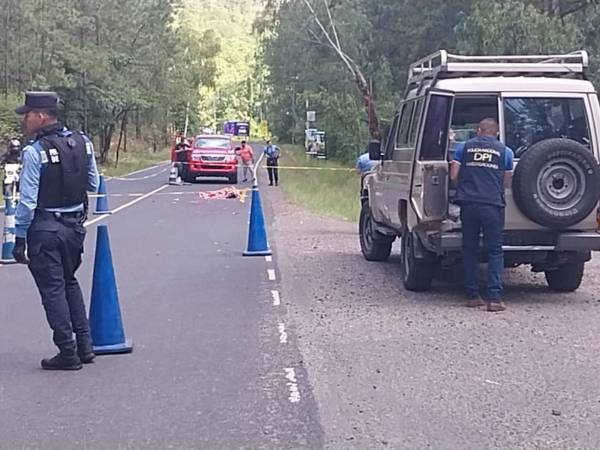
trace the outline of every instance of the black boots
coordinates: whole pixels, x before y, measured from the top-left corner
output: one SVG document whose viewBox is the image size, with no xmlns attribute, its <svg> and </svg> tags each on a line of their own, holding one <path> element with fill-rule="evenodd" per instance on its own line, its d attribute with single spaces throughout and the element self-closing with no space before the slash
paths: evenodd
<svg viewBox="0 0 600 450">
<path fill-rule="evenodd" d="M 58 353 L 57 355 L 51 358 L 42 360 L 41 363 L 42 368 L 46 370 L 80 370 L 82 367 L 82 363 L 80 359 L 77 355 L 67 355 L 63 353 Z"/>
<path fill-rule="evenodd" d="M 77 346 L 77 353 L 82 363 L 86 364 L 94 362 L 95 356 L 92 345 L 88 339 L 87 343 L 83 343 L 78 341 Z"/>
<path fill-rule="evenodd" d="M 44 359 L 41 362 L 42 368 L 46 370 L 80 370 L 82 367 L 82 363 L 86 364 L 94 362 L 95 356 L 91 342 L 87 343 L 78 343 L 77 347 L 77 351 L 75 354 L 71 349 L 67 352 L 60 352 L 52 358 Z"/>
</svg>

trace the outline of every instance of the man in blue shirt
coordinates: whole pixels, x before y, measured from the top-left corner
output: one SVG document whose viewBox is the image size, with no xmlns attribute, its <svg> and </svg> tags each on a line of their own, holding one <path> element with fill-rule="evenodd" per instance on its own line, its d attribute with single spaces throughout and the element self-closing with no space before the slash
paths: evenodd
<svg viewBox="0 0 600 450">
<path fill-rule="evenodd" d="M 504 267 L 502 244 L 505 202 L 504 195 L 505 188 L 510 185 L 513 167 L 513 152 L 497 139 L 499 128 L 495 119 L 486 118 L 479 123 L 477 136 L 467 141 L 462 147 L 458 147 L 451 165 L 450 179 L 457 183 L 456 201 L 461 206 L 462 242 L 465 287 L 468 302 L 466 306 L 475 307 L 485 305 L 479 294 L 477 272 L 480 234 L 483 230 L 484 249 L 487 255 L 488 267 L 487 287 L 485 295 L 488 311 L 497 312 L 502 311 L 506 308 L 502 299 L 502 274 Z"/>
<path fill-rule="evenodd" d="M 278 184 L 278 163 L 281 153 L 279 147 L 271 143 L 271 140 L 267 140 L 265 150 L 264 148 L 264 153 L 267 158 L 267 167 L 269 179 L 269 185 L 272 186 L 274 182 L 276 187 Z"/>
<path fill-rule="evenodd" d="M 377 163 L 377 162 L 370 159 L 368 151 L 359 156 L 356 161 L 356 168 L 357 172 L 361 175 L 365 175 L 369 171 L 373 170 Z"/>
<path fill-rule="evenodd" d="M 81 370 L 82 364 L 92 362 L 95 357 L 82 293 L 75 274 L 81 263 L 85 233 L 84 223 L 87 211 L 87 191 L 96 191 L 98 186 L 98 173 L 92 143 L 85 135 L 70 131 L 58 122 L 58 96 L 53 92 L 27 92 L 25 104 L 14 111 L 21 116 L 21 126 L 23 134 L 34 139 L 23 149 L 20 182 L 20 200 L 15 213 L 16 239 L 13 255 L 17 262 L 28 265 L 41 295 L 48 322 L 53 332 L 53 339 L 60 352 L 52 358 L 41 360 L 42 368 L 49 370 Z"/>
</svg>

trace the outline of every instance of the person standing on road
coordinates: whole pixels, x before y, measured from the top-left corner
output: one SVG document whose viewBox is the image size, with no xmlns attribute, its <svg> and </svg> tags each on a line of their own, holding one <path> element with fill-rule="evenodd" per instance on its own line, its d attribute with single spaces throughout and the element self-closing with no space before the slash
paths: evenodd
<svg viewBox="0 0 600 450">
<path fill-rule="evenodd" d="M 485 297 L 488 311 L 498 312 L 506 309 L 502 296 L 502 274 L 504 267 L 502 244 L 505 205 L 504 192 L 506 187 L 510 185 L 513 167 L 513 151 L 497 139 L 499 129 L 497 121 L 492 118 L 485 118 L 479 122 L 477 136 L 467 141 L 462 147 L 458 147 L 451 165 L 450 179 L 457 183 L 457 201 L 461 209 L 460 214 L 462 225 L 462 242 L 465 288 L 469 308 L 486 305 L 479 295 L 477 276 L 480 231 L 483 231 L 484 248 L 488 263 L 487 287 Z"/>
<path fill-rule="evenodd" d="M 252 174 L 252 168 L 254 160 L 253 150 L 251 146 L 247 144 L 245 140 L 242 140 L 240 149 L 239 149 L 238 153 L 242 161 L 243 173 L 243 182 L 246 182 L 248 179 L 248 173 Z"/>
<path fill-rule="evenodd" d="M 265 150 L 264 148 L 264 153 L 267 158 L 267 167 L 269 179 L 269 184 L 271 187 L 274 183 L 278 187 L 278 161 L 280 157 L 281 153 L 279 147 L 271 143 L 271 140 L 267 140 Z"/>
<path fill-rule="evenodd" d="M 16 241 L 12 255 L 18 263 L 27 264 L 39 290 L 49 325 L 53 332 L 53 340 L 60 352 L 55 356 L 41 361 L 42 368 L 49 370 L 81 370 L 82 363 L 91 363 L 95 358 L 82 293 L 75 274 L 81 263 L 85 234 L 84 222 L 87 214 L 87 191 L 97 191 L 99 179 L 92 143 L 85 135 L 68 130 L 58 120 L 58 95 L 53 92 L 27 92 L 24 105 L 14 111 L 21 116 L 21 127 L 24 135 L 34 139 L 23 149 L 20 191 L 20 200 L 16 212 Z"/>
</svg>

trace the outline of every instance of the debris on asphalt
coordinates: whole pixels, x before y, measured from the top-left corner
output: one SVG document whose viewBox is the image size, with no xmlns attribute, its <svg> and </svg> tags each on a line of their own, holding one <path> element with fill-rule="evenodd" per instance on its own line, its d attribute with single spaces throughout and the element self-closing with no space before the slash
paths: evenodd
<svg viewBox="0 0 600 450">
<path fill-rule="evenodd" d="M 207 191 L 199 192 L 199 199 L 232 199 L 241 198 L 246 195 L 247 189 L 238 190 L 234 187 L 230 186 L 218 190 L 212 191 Z"/>
</svg>

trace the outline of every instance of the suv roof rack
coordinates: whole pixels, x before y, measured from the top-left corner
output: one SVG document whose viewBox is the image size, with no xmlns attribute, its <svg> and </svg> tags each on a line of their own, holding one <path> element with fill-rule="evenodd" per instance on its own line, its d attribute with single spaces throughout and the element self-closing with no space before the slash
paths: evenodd
<svg viewBox="0 0 600 450">
<path fill-rule="evenodd" d="M 467 77 L 480 76 L 547 76 L 585 79 L 585 70 L 589 64 L 588 52 L 582 50 L 566 54 L 546 55 L 514 55 L 492 56 L 467 56 L 451 54 L 443 49 L 421 59 L 410 65 L 407 85 L 417 85 L 427 79 Z"/>
</svg>

